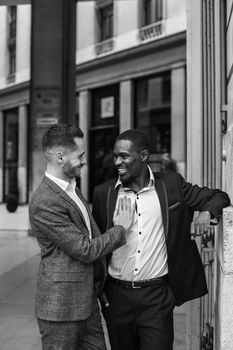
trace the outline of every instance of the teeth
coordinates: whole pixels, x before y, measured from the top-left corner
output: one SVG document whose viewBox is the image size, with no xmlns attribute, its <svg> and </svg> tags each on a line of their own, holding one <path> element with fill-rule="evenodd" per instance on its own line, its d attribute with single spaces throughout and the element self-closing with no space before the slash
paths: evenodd
<svg viewBox="0 0 233 350">
<path fill-rule="evenodd" d="M 127 171 L 124 169 L 118 169 L 118 173 L 121 174 L 125 173 Z"/>
</svg>

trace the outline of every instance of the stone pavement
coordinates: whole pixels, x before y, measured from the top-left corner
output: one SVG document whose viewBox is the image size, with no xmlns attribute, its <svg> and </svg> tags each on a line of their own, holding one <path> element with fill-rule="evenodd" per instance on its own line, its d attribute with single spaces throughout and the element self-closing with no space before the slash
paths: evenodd
<svg viewBox="0 0 233 350">
<path fill-rule="evenodd" d="M 28 206 L 20 206 L 15 213 L 8 213 L 4 205 L 0 205 L 0 350 L 41 350 L 40 339 L 36 322 L 33 313 L 33 308 L 35 291 L 36 277 L 39 261 L 39 248 L 34 237 L 28 236 L 27 231 L 29 227 L 28 214 Z M 174 350 L 185 350 L 185 316 L 183 308 L 178 308 L 175 313 L 175 337 Z"/>
<path fill-rule="evenodd" d="M 18 206 L 16 212 L 12 213 L 8 212 L 5 205 L 4 204 L 0 204 L 0 231 L 11 231 L 24 232 L 29 229 L 29 225 L 28 206 L 26 205 Z"/>
</svg>

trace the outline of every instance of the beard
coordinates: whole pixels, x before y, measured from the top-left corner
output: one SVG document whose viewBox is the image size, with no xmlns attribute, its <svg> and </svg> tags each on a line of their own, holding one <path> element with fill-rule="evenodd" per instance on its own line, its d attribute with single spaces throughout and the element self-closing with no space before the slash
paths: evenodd
<svg viewBox="0 0 233 350">
<path fill-rule="evenodd" d="M 63 172 L 66 177 L 70 179 L 72 179 L 76 177 L 80 177 L 81 173 L 81 167 L 79 166 L 71 166 L 73 165 L 69 162 L 71 161 L 67 161 L 64 165 L 63 168 Z"/>
</svg>

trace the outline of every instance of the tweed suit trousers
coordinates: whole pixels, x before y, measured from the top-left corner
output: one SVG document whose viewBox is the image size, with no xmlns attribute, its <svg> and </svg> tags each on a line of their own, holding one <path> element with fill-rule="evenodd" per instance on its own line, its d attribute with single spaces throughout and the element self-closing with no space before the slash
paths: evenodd
<svg viewBox="0 0 233 350">
<path fill-rule="evenodd" d="M 91 313 L 88 319 L 79 321 L 56 322 L 52 321 L 37 319 L 41 336 L 42 346 L 42 350 L 107 350 L 106 347 L 102 325 L 99 307 L 96 297 L 93 300 L 93 308 Z"/>
</svg>

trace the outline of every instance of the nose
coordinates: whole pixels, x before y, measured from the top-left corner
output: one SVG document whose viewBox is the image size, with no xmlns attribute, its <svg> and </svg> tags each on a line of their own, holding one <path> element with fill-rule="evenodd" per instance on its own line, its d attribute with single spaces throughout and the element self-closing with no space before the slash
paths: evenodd
<svg viewBox="0 0 233 350">
<path fill-rule="evenodd" d="M 120 156 L 116 156 L 114 159 L 114 163 L 116 167 L 117 166 L 121 164 L 122 162 L 122 158 Z"/>
<path fill-rule="evenodd" d="M 80 163 L 82 164 L 80 165 L 85 165 L 87 163 L 86 158 L 84 155 L 81 159 Z"/>
</svg>

